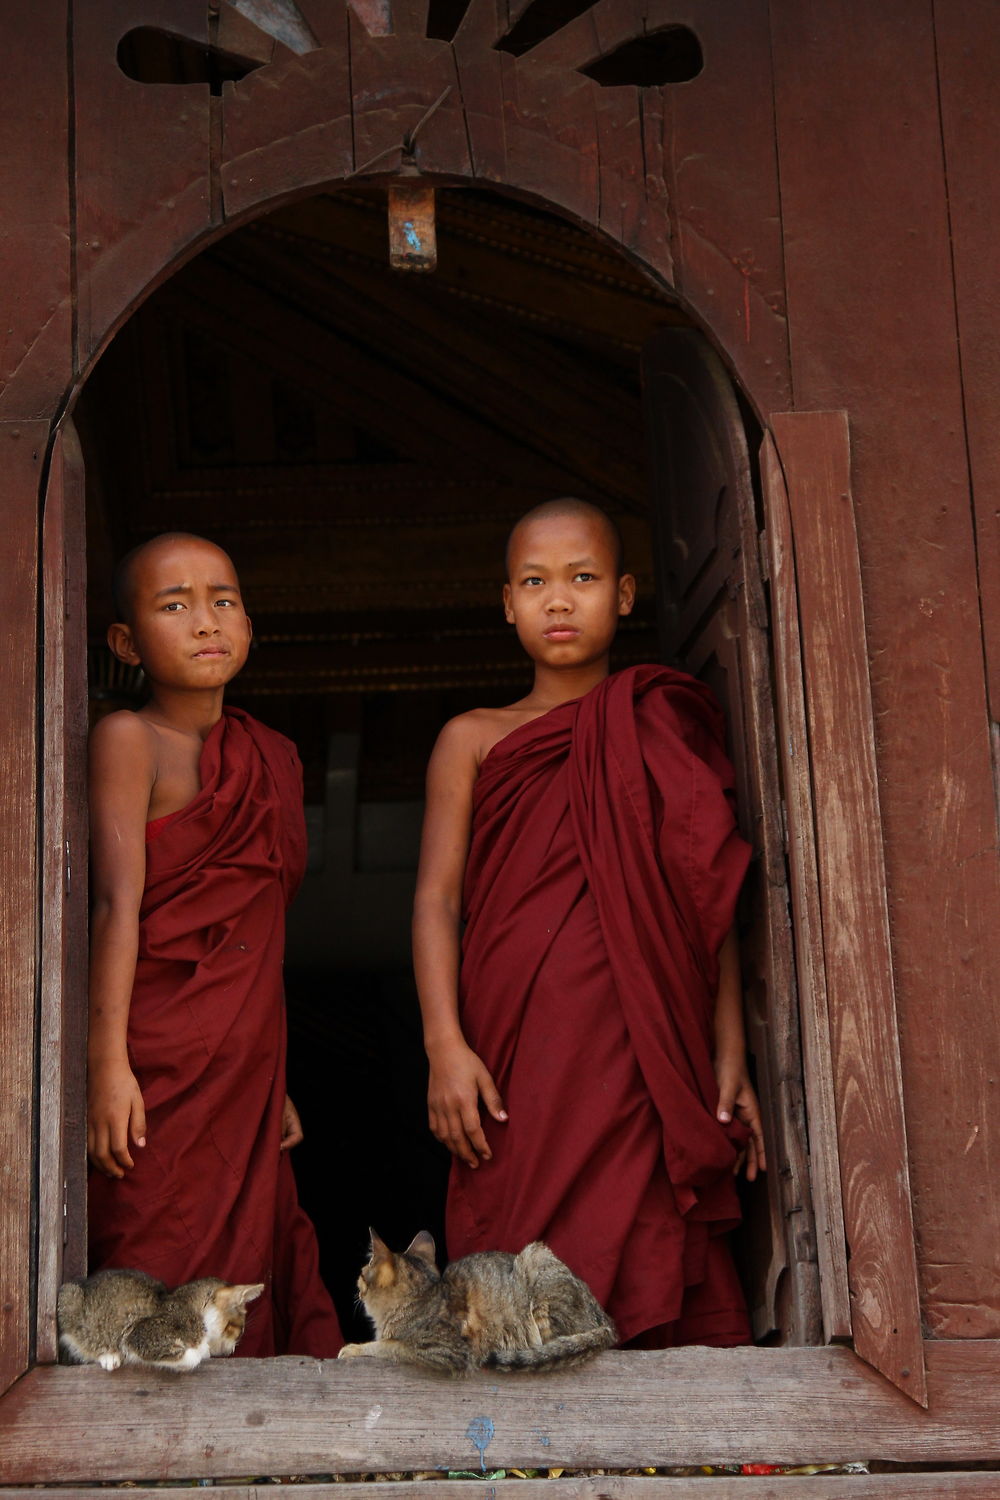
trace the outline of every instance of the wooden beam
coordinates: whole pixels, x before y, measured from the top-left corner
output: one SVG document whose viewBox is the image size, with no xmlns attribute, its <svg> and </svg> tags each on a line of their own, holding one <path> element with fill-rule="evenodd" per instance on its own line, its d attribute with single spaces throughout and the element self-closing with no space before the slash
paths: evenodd
<svg viewBox="0 0 1000 1500">
<path fill-rule="evenodd" d="M 688 1348 L 652 1353 L 609 1353 L 580 1370 L 521 1379 L 484 1373 L 454 1380 L 383 1364 L 299 1359 L 213 1361 L 190 1376 L 125 1368 L 110 1375 L 96 1367 L 36 1367 L 0 1402 L 0 1484 L 120 1480 L 126 1471 L 135 1480 L 282 1474 L 366 1473 L 477 1467 L 483 1434 L 491 1434 L 481 1456 L 487 1468 L 560 1466 L 586 1468 L 765 1462 L 795 1464 L 869 1460 L 955 1464 L 995 1460 L 1000 1417 L 1000 1341 L 933 1341 L 926 1346 L 930 1407 L 926 1413 L 847 1349 Z"/>
<path fill-rule="evenodd" d="M 809 1474 L 758 1477 L 739 1475 L 709 1478 L 697 1473 L 690 1477 L 640 1477 L 602 1473 L 599 1477 L 561 1475 L 554 1490 L 552 1478 L 522 1479 L 436 1479 L 430 1489 L 427 1479 L 295 1484 L 295 1500 L 350 1500 L 351 1496 L 373 1500 L 471 1500 L 499 1500 L 508 1493 L 511 1500 L 633 1500 L 943 1500 L 999 1500 L 1000 1474 L 986 1473 L 942 1473 L 857 1475 Z M 106 1500 L 107 1489 L 62 1486 L 6 1490 L 5 1500 Z M 226 1500 L 262 1500 L 258 1485 L 227 1486 Z M 164 1500 L 164 1489 L 131 1487 L 127 1500 Z"/>
</svg>

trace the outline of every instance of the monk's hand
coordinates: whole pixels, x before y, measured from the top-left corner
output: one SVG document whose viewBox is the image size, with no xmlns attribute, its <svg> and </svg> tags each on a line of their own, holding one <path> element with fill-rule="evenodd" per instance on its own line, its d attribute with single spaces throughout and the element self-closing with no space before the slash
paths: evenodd
<svg viewBox="0 0 1000 1500">
<path fill-rule="evenodd" d="M 480 1058 L 461 1040 L 428 1051 L 430 1070 L 428 1097 L 428 1114 L 431 1133 L 457 1157 L 475 1170 L 481 1160 L 490 1161 L 492 1154 L 482 1128 L 479 1107 L 480 1100 L 495 1120 L 505 1122 L 508 1117 L 492 1077 Z"/>
<path fill-rule="evenodd" d="M 88 1071 L 88 1111 L 87 1140 L 88 1154 L 93 1166 L 110 1178 L 121 1179 L 134 1165 L 129 1143 L 140 1149 L 146 1145 L 146 1123 L 143 1099 L 137 1080 L 127 1062 L 91 1062 Z"/>
<path fill-rule="evenodd" d="M 286 1151 L 297 1146 L 304 1138 L 299 1114 L 290 1098 L 286 1093 L 283 1110 L 282 1125 L 282 1135 L 279 1150 Z"/>
<path fill-rule="evenodd" d="M 736 1061 L 716 1060 L 716 1068 L 719 1096 L 716 1112 L 717 1118 L 724 1124 L 735 1118 L 748 1127 L 751 1133 L 747 1146 L 737 1159 L 734 1169 L 735 1174 L 745 1165 L 747 1181 L 755 1180 L 759 1172 L 766 1170 L 766 1157 L 761 1113 L 758 1099 L 749 1077 L 744 1057 Z"/>
</svg>

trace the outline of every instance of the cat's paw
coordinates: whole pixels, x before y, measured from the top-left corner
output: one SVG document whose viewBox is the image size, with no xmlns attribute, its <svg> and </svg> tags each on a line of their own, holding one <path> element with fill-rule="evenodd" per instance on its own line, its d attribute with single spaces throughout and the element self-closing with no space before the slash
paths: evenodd
<svg viewBox="0 0 1000 1500">
<path fill-rule="evenodd" d="M 345 1344 L 337 1356 L 339 1359 L 361 1357 L 368 1356 L 371 1352 L 373 1347 L 372 1343 L 360 1344 Z"/>
<path fill-rule="evenodd" d="M 104 1370 L 111 1371 L 120 1368 L 123 1362 L 122 1355 L 116 1352 L 107 1352 L 99 1356 L 97 1362 Z"/>
</svg>

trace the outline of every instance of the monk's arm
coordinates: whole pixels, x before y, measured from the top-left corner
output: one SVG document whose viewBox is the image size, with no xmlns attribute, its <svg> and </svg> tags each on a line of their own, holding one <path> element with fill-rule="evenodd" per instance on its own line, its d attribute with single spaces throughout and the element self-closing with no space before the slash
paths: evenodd
<svg viewBox="0 0 1000 1500">
<path fill-rule="evenodd" d="M 139 914 L 145 876 L 145 826 L 156 769 L 155 742 L 151 728 L 133 714 L 122 711 L 99 722 L 91 736 L 89 774 L 92 891 L 88 1053 L 88 1151 L 93 1164 L 108 1176 L 119 1178 L 134 1164 L 128 1144 L 145 1145 L 145 1120 L 142 1095 L 127 1058 L 127 1027 L 138 950 Z"/>
<path fill-rule="evenodd" d="M 719 952 L 720 976 L 715 1008 L 715 1068 L 719 1091 L 717 1117 L 725 1123 L 735 1115 L 752 1130 L 746 1151 L 746 1171 L 748 1180 L 753 1180 L 761 1170 L 767 1169 L 760 1107 L 749 1076 L 746 1055 L 742 986 L 738 943 L 735 927 L 728 934 Z"/>
<path fill-rule="evenodd" d="M 500 1097 L 486 1067 L 465 1041 L 459 1021 L 458 996 L 462 886 L 470 839 L 473 791 L 477 770 L 476 736 L 467 716 L 451 721 L 441 732 L 428 766 L 426 806 L 413 914 L 413 961 L 423 1020 L 425 1048 L 429 1063 L 428 1113 L 431 1132 L 471 1168 L 491 1155 L 480 1124 L 479 1098 L 496 1119 L 507 1119 Z"/>
</svg>

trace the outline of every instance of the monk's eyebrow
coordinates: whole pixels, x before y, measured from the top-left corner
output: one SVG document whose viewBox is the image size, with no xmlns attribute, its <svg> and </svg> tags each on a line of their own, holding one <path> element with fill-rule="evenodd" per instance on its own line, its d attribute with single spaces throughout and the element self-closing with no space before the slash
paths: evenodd
<svg viewBox="0 0 1000 1500">
<path fill-rule="evenodd" d="M 167 595 L 178 594 L 190 594 L 193 586 L 184 584 L 179 584 L 166 587 L 156 592 L 153 598 L 159 598 Z M 235 585 L 224 583 L 210 583 L 208 587 L 211 592 L 225 592 L 238 594 L 240 589 Z"/>
</svg>

